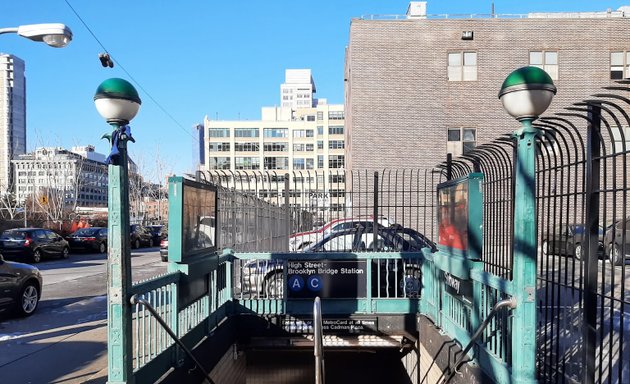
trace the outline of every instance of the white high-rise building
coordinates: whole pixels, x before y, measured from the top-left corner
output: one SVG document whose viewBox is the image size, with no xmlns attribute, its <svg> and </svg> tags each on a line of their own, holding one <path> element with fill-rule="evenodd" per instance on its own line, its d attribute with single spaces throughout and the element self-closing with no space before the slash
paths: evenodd
<svg viewBox="0 0 630 384">
<path fill-rule="evenodd" d="M 280 85 L 280 105 L 284 108 L 289 108 L 293 110 L 304 108 L 308 108 L 315 107 L 317 102 L 312 95 L 317 91 L 312 77 L 310 69 L 287 69 L 285 72 L 285 83 Z"/>
<path fill-rule="evenodd" d="M 13 55 L 0 53 L 0 195 L 13 190 L 12 185 L 13 181 L 11 167 L 11 160 L 26 152 L 26 102 L 25 65 L 24 61 Z"/>
</svg>

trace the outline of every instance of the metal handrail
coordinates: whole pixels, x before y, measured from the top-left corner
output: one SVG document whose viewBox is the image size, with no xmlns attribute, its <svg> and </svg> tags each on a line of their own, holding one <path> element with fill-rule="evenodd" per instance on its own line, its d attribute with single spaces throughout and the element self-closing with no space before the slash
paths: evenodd
<svg viewBox="0 0 630 384">
<path fill-rule="evenodd" d="M 496 303 L 491 311 L 476 331 L 471 338 L 469 342 L 462 352 L 460 356 L 456 362 L 451 368 L 450 363 L 448 368 L 449 372 L 442 383 L 443 384 L 448 383 L 455 374 L 459 365 L 461 364 L 466 357 L 468 352 L 473 346 L 476 341 L 481 335 L 492 319 L 500 309 L 504 307 L 508 307 L 512 309 L 516 308 L 517 302 L 515 298 L 511 296 L 511 298 L 502 300 Z"/>
<path fill-rule="evenodd" d="M 209 374 L 195 357 L 192 352 L 177 336 L 157 312 L 153 306 L 145 299 L 139 298 L 137 294 L 131 295 L 130 301 L 132 305 L 140 304 L 147 308 L 157 321 L 165 330 L 169 335 L 182 349 L 189 356 L 204 375 L 204 379 L 210 384 L 215 384 L 210 377 Z"/>
<path fill-rule="evenodd" d="M 323 327 L 322 320 L 321 301 L 319 297 L 316 297 L 314 301 L 313 311 L 314 321 L 314 345 L 315 367 L 315 384 L 325 384 L 324 356 L 323 355 Z"/>
</svg>

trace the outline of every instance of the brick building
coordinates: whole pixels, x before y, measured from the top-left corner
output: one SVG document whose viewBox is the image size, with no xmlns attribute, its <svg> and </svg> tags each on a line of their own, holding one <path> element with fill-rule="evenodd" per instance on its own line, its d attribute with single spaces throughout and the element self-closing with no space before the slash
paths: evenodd
<svg viewBox="0 0 630 384">
<path fill-rule="evenodd" d="M 503 109 L 497 95 L 503 81 L 512 70 L 529 65 L 540 66 L 549 72 L 559 90 L 547 114 L 554 113 L 601 90 L 603 86 L 613 85 L 615 79 L 630 77 L 630 7 L 623 7 L 616 11 L 577 13 L 529 14 L 519 18 L 489 15 L 484 18 L 434 18 L 411 6 L 405 17 L 382 19 L 371 17 L 352 20 L 345 69 L 346 91 L 346 167 L 350 169 L 369 169 L 430 167 L 444 160 L 448 152 L 458 155 L 475 146 L 516 130 L 518 124 Z"/>
</svg>

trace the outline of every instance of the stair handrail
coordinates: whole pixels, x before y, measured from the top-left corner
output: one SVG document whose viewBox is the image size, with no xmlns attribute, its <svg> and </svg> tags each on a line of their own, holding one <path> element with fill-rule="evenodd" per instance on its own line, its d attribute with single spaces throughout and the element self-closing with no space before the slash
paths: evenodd
<svg viewBox="0 0 630 384">
<path fill-rule="evenodd" d="M 314 327 L 314 346 L 315 368 L 315 384 L 325 384 L 325 379 L 324 359 L 323 350 L 323 326 L 321 304 L 322 303 L 318 295 L 314 301 L 313 309 Z"/>
<path fill-rule="evenodd" d="M 481 335 L 492 319 L 498 312 L 501 308 L 506 307 L 513 309 L 517 307 L 517 299 L 511 296 L 510 298 L 502 300 L 496 303 L 488 315 L 481 324 L 471 338 L 469 342 L 462 352 L 456 362 L 452 367 L 449 363 L 448 374 L 442 382 L 442 384 L 448 383 L 455 374 L 459 366 L 467 356 L 467 354 Z"/>
<path fill-rule="evenodd" d="M 173 331 L 164 320 L 157 312 L 153 306 L 146 300 L 140 297 L 136 294 L 131 296 L 130 301 L 132 305 L 143 305 L 153 315 L 156 320 L 165 330 L 169 335 L 182 349 L 193 361 L 203 374 L 204 376 L 204 380 L 211 384 L 215 384 L 213 380 L 210 378 L 209 374 L 195 357 L 192 352 Z"/>
</svg>

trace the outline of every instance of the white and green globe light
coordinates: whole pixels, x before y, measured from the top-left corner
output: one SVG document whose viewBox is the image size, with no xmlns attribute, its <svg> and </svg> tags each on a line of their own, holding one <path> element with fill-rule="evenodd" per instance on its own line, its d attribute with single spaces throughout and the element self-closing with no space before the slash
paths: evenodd
<svg viewBox="0 0 630 384">
<path fill-rule="evenodd" d="M 498 95 L 506 111 L 516 119 L 522 122 L 527 121 L 531 122 L 544 113 L 549 106 L 557 90 L 550 76 L 541 68 L 529 66 L 517 69 L 508 75 L 504 82 Z"/>
<path fill-rule="evenodd" d="M 141 100 L 136 89 L 126 80 L 118 78 L 111 78 L 102 82 L 97 89 L 94 98 L 96 108 L 100 115 L 110 124 L 125 125 L 129 123 L 137 114 L 141 104 Z"/>
</svg>

